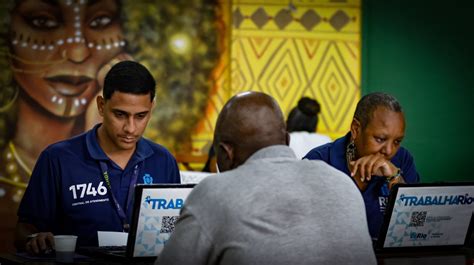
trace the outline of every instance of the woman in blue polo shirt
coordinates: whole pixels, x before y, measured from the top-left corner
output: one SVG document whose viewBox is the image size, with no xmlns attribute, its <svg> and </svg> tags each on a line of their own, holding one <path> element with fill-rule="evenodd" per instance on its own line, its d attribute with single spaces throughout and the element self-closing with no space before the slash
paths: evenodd
<svg viewBox="0 0 474 265">
<path fill-rule="evenodd" d="M 401 146 L 405 131 L 405 119 L 399 102 L 391 95 L 376 92 L 364 96 L 357 105 L 349 133 L 331 143 L 313 149 L 302 159 L 322 160 L 350 176 L 361 192 L 365 202 L 369 231 L 373 239 L 377 239 L 383 220 L 383 216 L 391 187 L 397 183 L 418 183 L 420 178 L 417 172 L 413 158 L 409 152 Z"/>
</svg>

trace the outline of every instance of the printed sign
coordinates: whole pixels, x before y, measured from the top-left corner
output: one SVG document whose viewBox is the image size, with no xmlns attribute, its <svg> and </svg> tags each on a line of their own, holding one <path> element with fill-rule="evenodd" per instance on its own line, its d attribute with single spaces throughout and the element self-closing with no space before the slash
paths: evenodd
<svg viewBox="0 0 474 265">
<path fill-rule="evenodd" d="M 179 216 L 180 210 L 183 206 L 185 200 L 193 188 L 169 189 L 150 189 L 144 188 L 142 194 L 140 208 L 141 206 L 137 227 L 137 233 L 133 256 L 156 256 L 160 253 L 171 234 L 174 230 L 175 224 Z"/>
<path fill-rule="evenodd" d="M 384 247 L 432 246 L 451 245 L 463 245 L 466 237 L 471 218 L 474 208 L 474 186 L 434 186 L 432 187 L 400 187 L 397 194 L 386 237 L 384 243 Z"/>
</svg>

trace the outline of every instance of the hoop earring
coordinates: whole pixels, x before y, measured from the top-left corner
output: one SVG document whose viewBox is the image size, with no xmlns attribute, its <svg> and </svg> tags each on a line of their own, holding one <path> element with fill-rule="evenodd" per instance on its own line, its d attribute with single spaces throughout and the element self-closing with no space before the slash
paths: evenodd
<svg viewBox="0 0 474 265">
<path fill-rule="evenodd" d="M 354 141 L 354 140 L 351 139 L 351 140 L 347 146 L 346 149 L 346 156 L 347 164 L 355 158 L 356 148 Z"/>
</svg>

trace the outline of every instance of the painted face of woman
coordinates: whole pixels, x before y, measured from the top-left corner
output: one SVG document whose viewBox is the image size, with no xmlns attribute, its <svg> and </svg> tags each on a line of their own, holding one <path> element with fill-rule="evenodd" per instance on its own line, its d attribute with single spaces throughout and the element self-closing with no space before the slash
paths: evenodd
<svg viewBox="0 0 474 265">
<path fill-rule="evenodd" d="M 115 0 L 27 0 L 19 1 L 12 13 L 10 46 L 12 55 L 12 66 L 15 80 L 26 95 L 44 109 L 55 116 L 66 117 L 71 117 L 83 114 L 100 89 L 97 78 L 99 69 L 120 53 L 125 45 L 119 20 L 119 6 Z"/>
</svg>

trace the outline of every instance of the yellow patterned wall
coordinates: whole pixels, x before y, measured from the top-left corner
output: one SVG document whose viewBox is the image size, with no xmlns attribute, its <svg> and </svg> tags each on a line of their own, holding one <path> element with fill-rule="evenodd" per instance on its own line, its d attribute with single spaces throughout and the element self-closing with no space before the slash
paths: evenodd
<svg viewBox="0 0 474 265">
<path fill-rule="evenodd" d="M 348 131 L 354 109 L 360 96 L 361 42 L 361 11 L 360 0 L 356 1 L 327 0 L 323 1 L 285 1 L 281 0 L 251 1 L 235 0 L 231 3 L 223 2 L 227 24 L 226 29 L 227 39 L 220 66 L 214 73 L 215 88 L 204 117 L 196 129 L 193 138 L 193 152 L 198 153 L 206 153 L 210 145 L 217 114 L 229 98 L 236 93 L 248 90 L 261 91 L 272 95 L 279 103 L 285 115 L 296 105 L 299 98 L 305 96 L 316 98 L 320 103 L 322 109 L 317 131 L 326 134 L 334 139 L 343 135 Z"/>
</svg>

